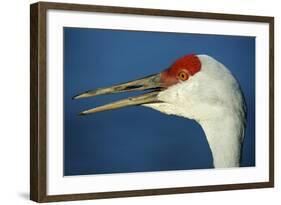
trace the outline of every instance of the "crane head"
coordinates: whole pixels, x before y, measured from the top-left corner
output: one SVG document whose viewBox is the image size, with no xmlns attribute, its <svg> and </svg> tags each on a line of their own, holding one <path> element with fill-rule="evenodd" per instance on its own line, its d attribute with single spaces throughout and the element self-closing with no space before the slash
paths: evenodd
<svg viewBox="0 0 281 205">
<path fill-rule="evenodd" d="M 182 57 L 175 61 L 171 66 L 159 73 L 142 78 L 113 86 L 87 91 L 72 98 L 77 99 L 92 97 L 100 95 L 142 90 L 147 92 L 143 94 L 114 102 L 86 110 L 79 114 L 84 115 L 131 106 L 141 105 L 155 109 L 166 114 L 170 114 L 200 121 L 210 118 L 217 118 L 217 116 L 224 116 L 226 112 L 244 113 L 244 100 L 239 85 L 228 69 L 227 69 L 220 63 L 210 56 L 204 55 L 198 55 L 190 54 Z"/>
</svg>

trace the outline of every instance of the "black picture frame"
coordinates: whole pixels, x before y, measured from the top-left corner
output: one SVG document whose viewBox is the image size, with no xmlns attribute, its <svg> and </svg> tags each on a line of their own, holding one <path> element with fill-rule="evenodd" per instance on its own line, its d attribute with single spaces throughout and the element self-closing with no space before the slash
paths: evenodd
<svg viewBox="0 0 281 205">
<path fill-rule="evenodd" d="M 30 100 L 30 192 L 30 199 L 37 202 L 49 202 L 58 201 L 77 200 L 139 196 L 201 192 L 257 188 L 274 187 L 274 17 L 240 15 L 211 13 L 148 9 L 138 8 L 115 7 L 91 5 L 74 4 L 39 2 L 30 6 Z M 91 193 L 79 193 L 63 195 L 47 195 L 47 147 L 46 139 L 47 128 L 46 124 L 47 108 L 47 82 L 46 78 L 47 74 L 46 61 L 46 41 L 47 37 L 46 26 L 46 14 L 49 9 L 56 10 L 96 12 L 125 14 L 148 15 L 163 17 L 167 16 L 172 17 L 188 18 L 209 19 L 236 21 L 257 22 L 261 22 L 269 24 L 269 104 L 269 168 L 269 181 L 265 182 L 204 186 L 154 189 L 122 191 Z"/>
</svg>

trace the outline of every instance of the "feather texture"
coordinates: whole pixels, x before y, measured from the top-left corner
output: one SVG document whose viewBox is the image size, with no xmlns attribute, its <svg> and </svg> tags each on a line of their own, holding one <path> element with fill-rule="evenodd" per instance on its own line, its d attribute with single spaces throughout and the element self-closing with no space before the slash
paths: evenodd
<svg viewBox="0 0 281 205">
<path fill-rule="evenodd" d="M 244 131 L 246 123 L 246 107 L 242 92 L 237 81 L 228 69 L 223 65 L 212 57 L 205 55 L 197 55 L 201 63 L 201 70 L 186 81 L 178 83 L 161 92 L 157 96 L 159 100 L 165 103 L 160 103 L 146 104 L 142 105 L 152 108 L 169 115 L 175 115 L 194 120 L 200 124 L 206 136 L 213 156 L 213 163 L 215 168 L 230 167 L 238 167 L 240 162 L 241 146 L 244 136 Z"/>
</svg>

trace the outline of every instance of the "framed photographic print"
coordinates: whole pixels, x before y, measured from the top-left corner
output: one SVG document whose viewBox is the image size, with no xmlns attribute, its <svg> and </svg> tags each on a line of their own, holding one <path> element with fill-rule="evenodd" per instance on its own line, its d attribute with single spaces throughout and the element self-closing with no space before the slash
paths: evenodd
<svg viewBox="0 0 281 205">
<path fill-rule="evenodd" d="M 274 17 L 210 13 L 87 5 L 39 2 L 31 5 L 30 39 L 31 85 L 30 192 L 31 201 L 44 202 L 183 193 L 274 187 L 274 25 Z"/>
</svg>

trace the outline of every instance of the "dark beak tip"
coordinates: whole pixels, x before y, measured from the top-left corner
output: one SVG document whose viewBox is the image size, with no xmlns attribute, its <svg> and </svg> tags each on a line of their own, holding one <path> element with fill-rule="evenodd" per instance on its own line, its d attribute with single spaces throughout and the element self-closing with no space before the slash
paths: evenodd
<svg viewBox="0 0 281 205">
<path fill-rule="evenodd" d="M 78 96 L 80 95 L 76 95 L 72 97 L 72 100 L 74 100 L 78 99 Z"/>
</svg>

